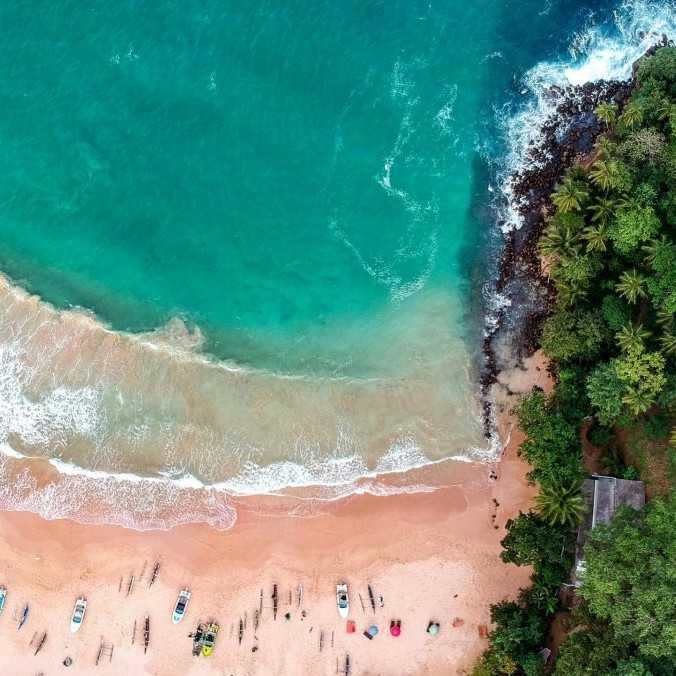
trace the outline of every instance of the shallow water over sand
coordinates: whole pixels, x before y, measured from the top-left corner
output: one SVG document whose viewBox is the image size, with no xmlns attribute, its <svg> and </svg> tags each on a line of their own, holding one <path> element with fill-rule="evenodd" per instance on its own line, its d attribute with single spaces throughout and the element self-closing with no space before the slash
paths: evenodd
<svg viewBox="0 0 676 676">
<path fill-rule="evenodd" d="M 363 379 L 285 376 L 213 362 L 183 346 L 179 334 L 173 344 L 169 334 L 137 336 L 108 331 L 95 320 L 77 312 L 60 312 L 4 282 L 0 288 L 0 359 L 4 376 L 0 382 L 1 438 L 23 455 L 52 458 L 94 470 L 180 476 L 188 474 L 208 484 L 226 482 L 228 487 L 245 492 L 314 483 L 344 483 L 372 471 L 395 471 L 452 455 L 485 448 L 473 383 L 470 354 L 444 318 L 460 312 L 449 295 L 427 293 L 410 302 L 408 327 L 382 317 L 384 342 L 374 358 L 382 361 L 381 378 Z"/>
</svg>

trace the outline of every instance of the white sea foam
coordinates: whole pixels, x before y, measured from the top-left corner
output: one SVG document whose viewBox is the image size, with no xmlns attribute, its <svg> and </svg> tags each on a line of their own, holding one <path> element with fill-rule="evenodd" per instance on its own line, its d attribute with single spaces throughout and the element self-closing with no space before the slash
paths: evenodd
<svg viewBox="0 0 676 676">
<path fill-rule="evenodd" d="M 22 459 L 26 458 L 26 456 L 12 448 L 9 444 L 2 442 L 4 443 L 0 443 L 0 454 L 3 454 L 8 457 L 16 459 Z"/>
<path fill-rule="evenodd" d="M 24 389 L 34 377 L 34 373 L 24 367 L 22 349 L 16 344 L 6 343 L 0 345 L 0 441 L 5 440 L 11 435 L 19 435 L 28 445 L 54 443 L 61 437 L 61 432 L 67 429 L 73 434 L 83 437 L 95 438 L 100 428 L 99 405 L 99 394 L 94 388 L 88 387 L 78 388 L 54 387 L 48 393 L 30 400 L 24 393 Z"/>
<path fill-rule="evenodd" d="M 0 448 L 0 509 L 34 512 L 46 519 L 68 518 L 90 524 L 106 523 L 141 530 L 162 530 L 186 523 L 206 523 L 219 530 L 228 530 L 236 522 L 236 512 L 228 499 L 233 495 L 279 495 L 282 488 L 300 488 L 321 485 L 323 490 L 304 497 L 296 495 L 296 500 L 333 501 L 355 494 L 388 495 L 433 491 L 440 487 L 421 484 L 390 485 L 379 480 L 380 475 L 398 472 L 396 462 L 380 471 L 364 472 L 359 458 L 337 458 L 327 464 L 338 470 L 338 474 L 330 479 L 331 469 L 320 469 L 323 476 L 319 477 L 306 467 L 287 462 L 274 464 L 266 468 L 251 468 L 251 473 L 230 481 L 208 485 L 189 475 L 178 477 L 144 477 L 127 473 L 111 473 L 83 468 L 52 458 L 47 463 L 56 470 L 56 475 L 40 482 L 22 462 L 12 467 L 12 461 L 27 460 L 23 455 L 4 443 Z M 339 480 L 347 466 L 353 481 Z M 438 462 L 453 460 L 472 462 L 463 455 Z M 421 466 L 428 464 L 424 457 L 420 457 Z"/>
<path fill-rule="evenodd" d="M 132 474 L 111 474 L 83 469 L 53 459 L 49 464 L 57 470 L 53 475 L 37 479 L 34 474 L 35 466 L 28 467 L 4 446 L 0 455 L 0 509 L 33 512 L 46 519 L 72 519 L 83 523 L 115 525 L 142 530 L 166 529 L 185 523 L 202 522 L 222 530 L 232 527 L 236 520 L 236 513 L 225 492 L 195 489 L 193 482 L 140 477 Z"/>
<path fill-rule="evenodd" d="M 448 97 L 446 101 L 436 114 L 434 119 L 436 124 L 441 130 L 442 134 L 450 134 L 452 130 L 451 126 L 454 119 L 454 110 L 458 95 L 458 88 L 457 83 L 448 88 Z"/>
</svg>

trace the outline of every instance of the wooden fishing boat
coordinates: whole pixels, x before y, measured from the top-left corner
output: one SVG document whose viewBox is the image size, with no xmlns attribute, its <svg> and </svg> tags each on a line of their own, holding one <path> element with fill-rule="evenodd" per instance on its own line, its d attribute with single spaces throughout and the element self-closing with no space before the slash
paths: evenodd
<svg viewBox="0 0 676 676">
<path fill-rule="evenodd" d="M 27 620 L 28 619 L 29 611 L 29 606 L 30 605 L 26 604 L 23 609 L 22 612 L 21 617 L 18 623 L 17 630 L 20 630 Z"/>
<path fill-rule="evenodd" d="M 144 633 L 144 655 L 147 651 L 149 646 L 150 638 L 150 623 L 149 616 L 145 616 Z"/>
</svg>

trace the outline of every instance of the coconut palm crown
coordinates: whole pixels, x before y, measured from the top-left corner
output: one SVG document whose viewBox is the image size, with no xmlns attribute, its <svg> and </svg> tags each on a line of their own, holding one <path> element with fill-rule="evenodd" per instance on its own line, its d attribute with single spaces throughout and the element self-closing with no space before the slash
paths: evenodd
<svg viewBox="0 0 676 676">
<path fill-rule="evenodd" d="M 581 492 L 581 481 L 566 484 L 558 482 L 542 486 L 536 500 L 538 510 L 542 517 L 552 525 L 561 525 L 573 528 L 581 523 L 585 510 L 585 504 Z"/>
</svg>

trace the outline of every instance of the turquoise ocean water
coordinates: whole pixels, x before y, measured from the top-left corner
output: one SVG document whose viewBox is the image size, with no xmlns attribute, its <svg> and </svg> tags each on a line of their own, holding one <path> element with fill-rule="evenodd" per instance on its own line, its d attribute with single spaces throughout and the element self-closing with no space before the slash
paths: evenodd
<svg viewBox="0 0 676 676">
<path fill-rule="evenodd" d="M 475 289 L 489 279 L 496 256 L 496 201 L 506 158 L 519 159 L 518 145 L 536 126 L 538 85 L 626 74 L 622 45 L 641 45 L 638 27 L 670 26 L 671 4 L 538 0 L 302 2 L 155 1 L 31 2 L 13 0 L 0 5 L 0 272 L 43 299 L 39 304 L 6 287 L 0 300 L 0 362 L 6 372 L 0 392 L 0 440 L 14 455 L 57 462 L 66 475 L 111 482 L 110 473 L 184 478 L 247 492 L 293 485 L 340 484 L 453 456 L 489 457 L 493 451 L 483 437 L 476 388 L 483 309 Z M 18 466 L 3 479 L 10 485 Z"/>
<path fill-rule="evenodd" d="M 291 371 L 316 368 L 333 345 L 293 348 L 304 334 L 338 319 L 367 319 L 429 286 L 467 290 L 466 265 L 481 225 L 470 211 L 476 146 L 492 131 L 488 99 L 499 97 L 519 67 L 537 59 L 558 32 L 563 5 L 537 18 L 541 3 L 524 0 L 509 8 L 497 0 L 428 2 L 234 2 L 185 0 L 181 2 L 8 2 L 0 11 L 5 35 L 0 62 L 1 115 L 0 269 L 55 304 L 88 308 L 117 330 L 150 331 L 178 315 L 202 328 L 214 355 L 241 363 Z M 344 352 L 357 353 L 372 336 L 357 332 Z M 344 342 L 344 334 L 325 338 Z"/>
</svg>

